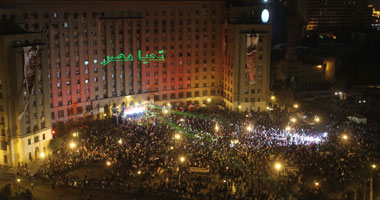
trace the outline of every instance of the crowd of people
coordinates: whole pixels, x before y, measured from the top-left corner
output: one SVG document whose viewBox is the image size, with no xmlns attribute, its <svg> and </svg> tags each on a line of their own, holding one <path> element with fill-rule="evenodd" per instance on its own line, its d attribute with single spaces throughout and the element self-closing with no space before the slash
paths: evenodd
<svg viewBox="0 0 380 200">
<path fill-rule="evenodd" d="M 29 176 L 42 180 L 50 181 L 53 189 L 63 186 L 79 187 L 83 189 L 94 188 L 110 191 L 136 192 L 149 191 L 158 196 L 173 194 L 185 199 L 246 199 L 261 200 L 294 199 L 317 198 L 329 194 L 327 198 L 347 199 L 366 191 L 365 177 L 371 174 L 371 164 L 377 162 L 379 142 L 370 139 L 376 136 L 379 127 L 374 124 L 366 126 L 335 120 L 333 114 L 328 112 L 330 120 L 314 126 L 302 122 L 302 117 L 295 124 L 288 120 L 297 115 L 291 112 L 277 109 L 263 113 L 241 113 L 218 109 L 201 108 L 192 110 L 171 108 L 169 112 L 165 112 L 159 107 L 151 107 L 142 118 L 135 120 L 109 118 L 102 120 L 85 120 L 70 123 L 71 131 L 59 133 L 57 137 L 63 139 L 64 143 L 44 164 L 38 172 Z M 73 170 L 95 164 L 104 163 L 104 171 L 102 177 L 90 177 L 86 174 L 76 175 L 70 174 Z M 74 132 L 79 134 L 74 137 Z"/>
</svg>

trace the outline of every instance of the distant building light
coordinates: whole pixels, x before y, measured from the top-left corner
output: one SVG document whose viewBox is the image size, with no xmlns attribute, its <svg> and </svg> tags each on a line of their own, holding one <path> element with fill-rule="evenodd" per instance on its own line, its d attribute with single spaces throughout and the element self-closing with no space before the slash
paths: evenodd
<svg viewBox="0 0 380 200">
<path fill-rule="evenodd" d="M 87 65 L 90 63 L 88 61 L 84 61 L 84 64 Z"/>
<path fill-rule="evenodd" d="M 98 60 L 97 62 L 97 59 L 94 59 L 93 63 L 94 61 L 94 64 L 97 64 Z"/>
</svg>

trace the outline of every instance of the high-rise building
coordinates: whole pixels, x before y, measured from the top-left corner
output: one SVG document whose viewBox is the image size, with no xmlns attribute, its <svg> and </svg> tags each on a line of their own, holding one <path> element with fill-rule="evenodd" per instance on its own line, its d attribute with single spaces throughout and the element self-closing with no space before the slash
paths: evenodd
<svg viewBox="0 0 380 200">
<path fill-rule="evenodd" d="M 305 5 L 306 7 L 305 12 L 305 16 L 307 23 L 306 27 L 307 31 L 316 31 L 326 33 L 331 33 L 337 31 L 352 29 L 365 29 L 369 28 L 370 24 L 370 10 L 368 9 L 368 5 L 367 0 L 323 0 L 325 1 L 317 0 L 307 0 Z"/>
<path fill-rule="evenodd" d="M 41 153 L 47 154 L 49 141 L 52 137 L 51 132 L 50 105 L 50 86 L 48 76 L 48 49 L 44 42 L 44 34 L 38 33 L 27 33 L 15 24 L 8 22 L 0 22 L 0 104 L 1 132 L 0 139 L 1 143 L 0 156 L 0 165 L 6 165 L 17 166 L 17 164 L 23 163 L 40 158 Z"/>
<path fill-rule="evenodd" d="M 238 4 L 240 5 L 231 5 L 227 10 L 227 20 L 225 24 L 225 37 L 223 43 L 222 84 L 223 90 L 222 95 L 226 107 L 232 110 L 249 111 L 262 111 L 266 110 L 268 97 L 270 95 L 269 86 L 269 75 L 271 36 L 271 26 L 266 24 L 266 20 L 265 15 L 270 13 L 270 10 L 266 9 L 265 5 L 261 6 L 249 6 Z"/>
<path fill-rule="evenodd" d="M 31 1 L 10 1 L 2 5 L 0 16 L 13 21 L 30 31 L 47 33 L 47 38 L 51 91 L 51 117 L 53 122 L 88 115 L 94 115 L 100 117 L 109 115 L 114 108 L 151 102 L 156 104 L 181 103 L 204 104 L 209 99 L 216 103 L 224 102 L 232 109 L 238 109 L 240 103 L 245 102 L 246 97 L 239 97 L 241 90 L 244 95 L 247 86 L 249 91 L 255 88 L 260 96 L 254 97 L 256 109 L 265 107 L 269 85 L 269 63 L 270 33 L 269 25 L 253 25 L 262 21 L 246 21 L 246 26 L 238 25 L 234 21 L 226 22 L 226 2 L 217 0 L 203 1 L 194 0 L 186 1 L 80 1 L 58 1 L 35 0 Z M 248 54 L 239 48 L 247 49 L 247 40 L 252 35 L 259 42 L 257 60 L 250 60 L 252 69 L 250 84 L 246 85 L 245 64 L 236 62 Z M 232 61 L 229 80 L 234 82 L 228 86 L 222 62 Z M 227 42 L 234 52 L 230 48 L 228 56 L 222 51 L 226 33 L 231 40 Z M 261 10 L 256 8 L 255 18 L 260 19 Z M 112 61 L 105 65 L 101 64 L 108 61 Z M 232 91 L 231 94 L 223 91 Z M 126 57 L 118 57 L 122 54 Z M 257 73 L 252 73 L 257 69 Z"/>
</svg>

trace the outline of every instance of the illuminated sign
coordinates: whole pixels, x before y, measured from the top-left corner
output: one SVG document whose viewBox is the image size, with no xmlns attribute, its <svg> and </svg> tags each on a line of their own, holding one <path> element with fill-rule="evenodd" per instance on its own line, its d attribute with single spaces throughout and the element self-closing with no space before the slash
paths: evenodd
<svg viewBox="0 0 380 200">
<path fill-rule="evenodd" d="M 163 56 L 164 50 L 160 50 L 159 53 L 159 54 L 163 54 L 160 57 L 153 53 L 149 54 L 145 54 L 147 55 L 144 57 L 142 57 L 141 52 L 141 50 L 138 50 L 138 60 L 142 62 L 145 64 L 151 61 L 164 61 L 164 54 Z M 124 61 L 122 62 L 129 61 L 134 61 L 132 53 L 127 56 L 123 55 L 125 54 L 120 54 L 120 55 L 115 57 L 113 56 L 107 56 L 107 57 L 106 61 L 105 59 L 99 64 L 106 65 L 111 62 L 117 62 Z"/>
<path fill-rule="evenodd" d="M 145 112 L 145 108 L 143 107 L 138 107 L 134 108 L 125 108 L 124 111 L 124 116 L 132 115 L 137 114 L 139 114 Z"/>
</svg>

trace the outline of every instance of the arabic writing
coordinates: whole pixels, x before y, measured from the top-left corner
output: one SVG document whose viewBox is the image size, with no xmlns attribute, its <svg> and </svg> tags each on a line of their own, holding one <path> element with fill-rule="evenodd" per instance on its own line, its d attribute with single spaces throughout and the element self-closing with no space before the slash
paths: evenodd
<svg viewBox="0 0 380 200">
<path fill-rule="evenodd" d="M 164 54 L 163 56 L 164 50 L 161 50 L 157 53 L 162 54 L 161 57 L 160 57 L 153 53 L 149 54 L 145 54 L 147 55 L 144 57 L 142 57 L 141 52 L 141 50 L 138 50 L 138 60 L 142 62 L 145 64 L 151 61 L 164 61 Z M 132 53 L 127 56 L 123 55 L 125 54 L 120 54 L 120 55 L 115 57 L 113 56 L 107 56 L 107 59 L 105 59 L 99 64 L 106 65 L 110 63 L 110 62 L 123 61 L 134 61 Z"/>
</svg>

